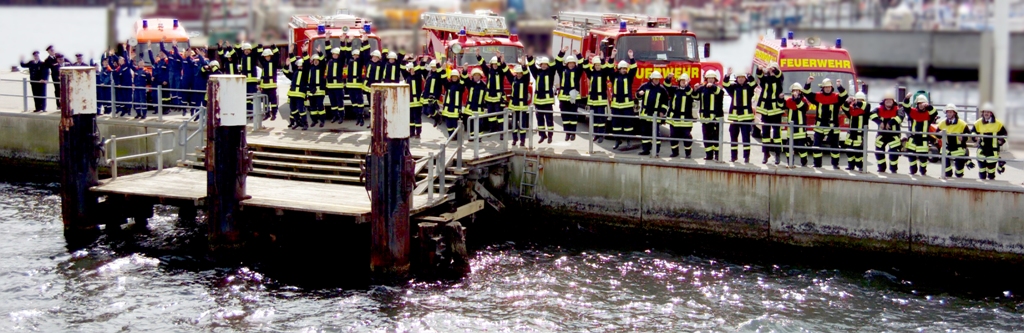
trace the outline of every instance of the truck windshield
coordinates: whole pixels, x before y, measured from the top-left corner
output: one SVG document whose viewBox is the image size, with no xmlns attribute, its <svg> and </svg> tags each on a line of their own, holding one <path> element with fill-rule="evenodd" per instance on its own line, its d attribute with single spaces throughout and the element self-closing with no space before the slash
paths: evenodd
<svg viewBox="0 0 1024 333">
<path fill-rule="evenodd" d="M 628 59 L 627 50 L 633 50 L 635 59 L 639 61 L 697 61 L 696 44 L 696 39 L 690 36 L 678 35 L 640 35 L 636 36 L 627 36 L 619 38 L 615 46 L 618 50 L 616 61 Z"/>
<path fill-rule="evenodd" d="M 318 38 L 313 40 L 313 48 L 308 51 L 315 52 L 315 50 L 319 48 L 320 51 L 325 51 L 325 44 L 326 38 Z M 379 50 L 379 44 L 377 39 L 373 38 L 368 38 L 368 42 L 370 43 L 370 51 L 375 50 Z M 354 49 L 362 48 L 362 40 L 358 38 L 351 39 Z M 341 38 L 331 38 L 332 47 L 340 47 L 342 40 Z M 329 56 L 329 54 L 324 54 L 324 56 Z"/>
<path fill-rule="evenodd" d="M 456 55 L 449 50 L 448 58 L 457 60 L 457 66 L 475 66 L 479 64 L 477 57 L 477 52 L 479 49 L 479 54 L 485 62 L 496 56 L 500 53 L 503 54 L 506 64 L 513 64 L 518 62 L 518 58 L 523 55 L 523 49 L 515 46 L 474 46 L 472 47 L 466 47 L 461 55 Z"/>
<path fill-rule="evenodd" d="M 840 79 L 843 85 L 849 92 L 851 89 L 851 82 L 854 78 L 853 74 L 844 72 L 826 71 L 783 71 L 785 81 L 784 85 L 787 95 L 790 91 L 789 88 L 794 83 L 805 84 L 808 77 L 813 75 L 815 80 L 811 85 L 811 91 L 817 92 L 821 89 L 817 86 L 826 78 L 831 79 L 833 83 Z M 852 91 L 850 93 L 852 96 Z"/>
<path fill-rule="evenodd" d="M 148 53 L 149 48 L 148 43 L 141 42 L 132 48 L 133 54 L 142 59 L 143 66 L 152 66 L 149 60 Z M 188 41 L 184 42 L 168 42 L 164 43 L 164 47 L 168 52 L 172 52 L 173 44 L 176 44 L 178 51 L 183 53 L 191 47 Z M 152 45 L 154 58 L 156 58 L 158 53 L 160 52 L 160 42 L 154 42 Z"/>
</svg>

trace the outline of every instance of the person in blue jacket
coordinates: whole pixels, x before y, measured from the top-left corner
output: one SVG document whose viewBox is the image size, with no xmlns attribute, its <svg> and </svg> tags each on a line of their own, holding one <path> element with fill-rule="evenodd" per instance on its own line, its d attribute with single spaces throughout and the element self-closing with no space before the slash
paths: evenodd
<svg viewBox="0 0 1024 333">
<path fill-rule="evenodd" d="M 136 114 L 135 119 L 145 119 L 148 112 L 146 102 L 147 84 L 150 82 L 149 75 L 141 66 L 142 60 L 140 56 L 135 60 L 128 63 L 133 72 L 133 106 Z"/>
<path fill-rule="evenodd" d="M 163 114 L 165 115 L 169 113 L 168 107 L 171 103 L 171 95 L 169 90 L 170 86 L 170 63 L 162 52 L 157 54 L 156 58 L 154 59 L 152 43 L 149 43 L 147 52 L 151 63 L 155 83 L 161 88 L 160 93 L 160 103 L 164 105 Z"/>
<path fill-rule="evenodd" d="M 114 79 L 116 87 L 116 107 L 118 116 L 126 116 L 130 114 L 131 110 L 132 102 L 133 71 L 131 66 L 128 62 L 127 53 L 118 58 L 118 65 Z"/>
<path fill-rule="evenodd" d="M 182 71 L 185 63 L 185 59 L 181 55 L 176 45 L 172 42 L 172 50 L 169 52 L 165 47 L 166 42 L 162 39 L 160 46 L 162 52 L 164 53 L 168 60 L 169 66 L 169 71 L 168 75 L 170 88 L 173 90 L 170 95 L 172 105 L 178 106 L 182 105 L 182 94 L 180 91 L 183 87 Z"/>
<path fill-rule="evenodd" d="M 108 114 L 111 112 L 109 108 L 110 94 L 110 90 L 109 85 L 112 83 L 110 71 L 110 64 L 106 52 L 101 57 L 101 61 L 99 65 L 96 78 L 97 88 L 97 113 L 102 114 Z"/>
<path fill-rule="evenodd" d="M 202 99 L 205 95 L 205 91 L 200 90 L 206 86 L 198 78 L 203 66 L 206 66 L 206 60 L 197 48 L 188 51 L 187 57 L 183 71 L 183 77 L 186 87 L 190 91 L 186 93 L 186 101 L 192 115 L 194 115 L 196 109 L 202 105 Z"/>
</svg>

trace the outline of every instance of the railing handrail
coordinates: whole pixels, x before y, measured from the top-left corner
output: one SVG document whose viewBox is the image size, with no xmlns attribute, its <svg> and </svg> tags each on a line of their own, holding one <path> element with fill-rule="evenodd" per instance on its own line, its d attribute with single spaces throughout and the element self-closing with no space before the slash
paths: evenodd
<svg viewBox="0 0 1024 333">
<path fill-rule="evenodd" d="M 168 134 L 172 136 L 172 141 L 175 131 L 166 131 L 161 129 L 156 132 L 120 137 L 113 135 L 104 141 L 104 145 L 109 147 L 106 162 L 110 166 L 111 174 L 111 180 L 116 180 L 118 176 L 118 161 L 137 159 L 153 156 L 157 156 L 157 169 L 162 171 L 163 167 L 163 155 L 174 152 L 174 148 L 168 149 L 163 149 L 165 145 L 163 143 L 162 137 Z M 156 141 L 154 151 L 148 151 L 137 154 L 125 156 L 117 156 L 117 143 L 120 141 L 141 139 L 155 137 Z"/>
</svg>

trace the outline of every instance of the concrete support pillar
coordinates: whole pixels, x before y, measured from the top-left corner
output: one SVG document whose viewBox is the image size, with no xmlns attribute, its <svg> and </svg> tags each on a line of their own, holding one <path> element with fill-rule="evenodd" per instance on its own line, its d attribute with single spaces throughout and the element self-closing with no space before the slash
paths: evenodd
<svg viewBox="0 0 1024 333">
<path fill-rule="evenodd" d="M 408 273 L 410 265 L 410 208 L 412 204 L 412 191 L 415 185 L 413 170 L 413 161 L 409 152 L 410 121 L 409 117 L 409 103 L 410 89 L 407 84 L 373 84 L 371 126 L 371 149 L 368 166 L 368 186 L 371 192 L 371 255 L 370 262 L 371 272 L 378 275 L 402 276 Z"/>
<path fill-rule="evenodd" d="M 101 142 L 96 123 L 96 75 L 94 67 L 64 67 L 60 69 L 61 90 L 61 120 L 59 124 L 59 164 L 61 172 L 61 196 L 62 216 L 66 238 L 69 243 L 75 243 L 72 238 L 96 233 L 98 198 L 89 189 L 98 184 L 98 164 L 101 153 L 100 148 Z"/>
<path fill-rule="evenodd" d="M 245 77 L 241 75 L 215 75 L 210 78 L 208 90 L 207 144 L 205 162 L 208 178 L 206 203 L 208 212 L 209 240 L 212 249 L 233 248 L 242 246 L 238 222 L 241 201 L 246 199 L 245 188 L 245 180 L 251 161 L 245 139 L 246 117 L 246 88 Z"/>
<path fill-rule="evenodd" d="M 1009 27 L 1009 0 L 995 0 L 993 12 L 993 46 L 994 54 L 992 80 L 992 102 L 994 105 L 994 113 L 997 119 L 1002 119 L 1006 122 L 1006 99 L 1008 87 L 1009 75 L 1009 52 L 1010 48 Z"/>
</svg>

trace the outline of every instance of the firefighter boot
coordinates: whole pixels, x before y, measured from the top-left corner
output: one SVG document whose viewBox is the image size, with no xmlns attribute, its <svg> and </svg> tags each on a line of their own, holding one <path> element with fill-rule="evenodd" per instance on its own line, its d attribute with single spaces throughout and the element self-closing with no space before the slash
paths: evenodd
<svg viewBox="0 0 1024 333">
<path fill-rule="evenodd" d="M 780 155 L 777 151 L 774 156 L 774 161 L 775 165 L 779 165 L 780 163 Z"/>
<path fill-rule="evenodd" d="M 621 145 L 622 141 L 620 139 L 616 139 L 616 142 L 613 148 L 614 149 L 619 149 L 619 148 Z"/>
<path fill-rule="evenodd" d="M 731 151 L 731 162 L 735 162 L 738 160 L 737 155 L 737 150 L 733 149 Z"/>
<path fill-rule="evenodd" d="M 679 155 L 679 148 L 677 147 L 673 147 L 675 148 L 671 148 L 671 153 L 670 157 L 673 158 L 678 157 Z"/>
<path fill-rule="evenodd" d="M 917 173 L 918 167 L 917 165 L 911 165 L 910 168 L 910 173 L 911 175 L 915 175 Z"/>
<path fill-rule="evenodd" d="M 692 149 L 690 148 L 685 148 L 684 150 L 686 159 L 690 159 L 691 157 Z"/>
</svg>

